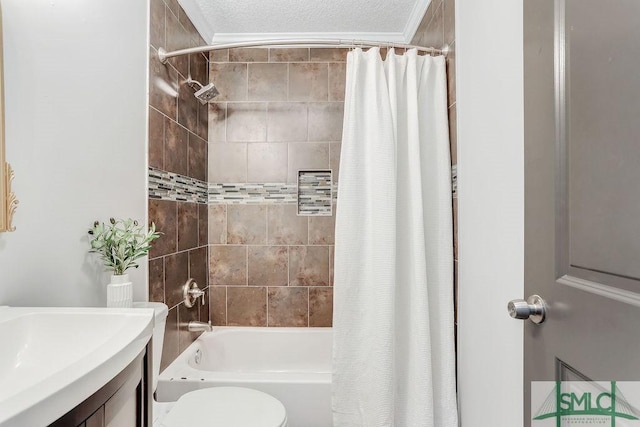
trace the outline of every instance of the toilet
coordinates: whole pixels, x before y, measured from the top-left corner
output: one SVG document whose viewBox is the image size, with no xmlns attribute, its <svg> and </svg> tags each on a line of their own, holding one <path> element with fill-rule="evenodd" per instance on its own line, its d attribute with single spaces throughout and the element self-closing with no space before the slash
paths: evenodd
<svg viewBox="0 0 640 427">
<path fill-rule="evenodd" d="M 198 425 L 234 427 L 287 427 L 287 419 L 285 407 L 281 402 L 269 394 L 253 389 L 238 387 L 213 387 L 189 392 L 180 397 L 175 403 L 163 403 L 154 401 L 154 427 L 180 427 Z M 162 303 L 134 303 L 135 308 L 153 308 L 155 312 L 155 320 L 152 345 L 153 351 L 153 391 L 155 392 L 158 380 L 166 319 L 168 312 L 168 307 Z"/>
</svg>

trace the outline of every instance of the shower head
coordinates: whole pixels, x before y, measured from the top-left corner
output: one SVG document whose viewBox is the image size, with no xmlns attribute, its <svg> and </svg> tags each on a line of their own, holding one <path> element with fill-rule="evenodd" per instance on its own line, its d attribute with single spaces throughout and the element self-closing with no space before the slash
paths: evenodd
<svg viewBox="0 0 640 427">
<path fill-rule="evenodd" d="M 196 80 L 189 79 L 185 82 L 196 91 L 194 95 L 202 104 L 206 104 L 214 98 L 219 95 L 219 91 L 212 82 L 204 86 Z"/>
</svg>

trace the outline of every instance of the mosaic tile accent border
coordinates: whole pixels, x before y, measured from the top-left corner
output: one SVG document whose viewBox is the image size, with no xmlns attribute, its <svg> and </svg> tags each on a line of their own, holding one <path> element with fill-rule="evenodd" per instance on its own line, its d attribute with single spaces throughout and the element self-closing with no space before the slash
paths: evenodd
<svg viewBox="0 0 640 427">
<path fill-rule="evenodd" d="M 274 183 L 259 183 L 255 184 L 237 183 L 210 183 L 149 167 L 149 198 L 207 204 L 296 204 L 299 197 L 304 198 L 300 203 L 307 206 L 299 210 L 300 215 L 309 215 L 305 211 L 312 215 L 323 215 L 314 212 L 313 206 L 329 206 L 337 202 L 338 183 L 330 181 L 321 185 L 319 181 L 315 185 L 312 177 L 310 181 L 300 181 L 301 187 L 308 186 L 299 194 L 298 185 L 294 184 Z M 453 165 L 452 170 L 452 188 L 453 198 L 457 197 L 457 165 Z M 317 173 L 316 179 L 326 179 L 326 175 L 330 170 L 324 171 L 302 171 L 306 173 Z"/>
<path fill-rule="evenodd" d="M 164 171 L 149 166 L 148 174 L 149 198 L 207 204 L 208 202 L 208 183 L 196 179 L 173 173 Z"/>
<path fill-rule="evenodd" d="M 209 183 L 209 204 L 296 204 L 298 199 L 297 188 L 297 184 L 271 183 L 262 184 L 228 183 L 221 184 L 217 183 Z M 337 202 L 337 195 L 338 183 L 333 183 L 332 188 L 333 203 Z"/>
<path fill-rule="evenodd" d="M 208 199 L 210 204 L 255 204 L 276 203 L 293 204 L 297 203 L 297 192 L 295 184 L 274 183 L 256 184 L 234 183 L 226 183 L 222 184 L 216 183 L 209 183 L 209 195 Z"/>
<path fill-rule="evenodd" d="M 298 189 L 296 184 L 274 183 L 259 183 L 255 184 L 237 183 L 208 183 L 181 175 L 149 167 L 148 174 L 149 198 L 207 204 L 296 204 L 298 200 Z M 337 199 L 337 182 L 330 186 L 334 204 Z"/>
<path fill-rule="evenodd" d="M 332 216 L 332 170 L 313 170 L 311 171 L 298 171 L 298 215 L 303 216 Z"/>
</svg>

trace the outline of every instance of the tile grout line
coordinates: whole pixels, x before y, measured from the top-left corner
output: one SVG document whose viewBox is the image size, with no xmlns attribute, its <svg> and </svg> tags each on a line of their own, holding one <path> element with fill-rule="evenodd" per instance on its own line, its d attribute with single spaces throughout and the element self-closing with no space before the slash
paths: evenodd
<svg viewBox="0 0 640 427">
<path fill-rule="evenodd" d="M 444 0 L 441 2 L 439 7 L 441 8 L 441 13 L 442 19 L 441 17 L 442 23 L 442 36 L 443 44 L 446 42 L 445 37 L 446 30 L 445 29 L 445 11 L 444 4 L 445 4 Z"/>
<path fill-rule="evenodd" d="M 225 326 L 228 326 L 228 290 L 226 286 L 224 289 L 225 308 Z"/>
<path fill-rule="evenodd" d="M 248 264 L 249 260 L 248 253 L 248 245 L 243 245 L 245 249 L 245 286 L 249 286 L 249 271 Z"/>
<path fill-rule="evenodd" d="M 269 294 L 268 287 L 265 287 L 266 306 L 266 316 L 265 323 L 268 328 L 269 325 Z"/>
<path fill-rule="evenodd" d="M 162 275 L 163 295 L 163 303 L 165 303 L 166 305 L 167 299 L 166 291 L 165 268 L 165 257 L 161 257 L 162 265 Z"/>
<path fill-rule="evenodd" d="M 307 286 L 307 327 L 310 327 L 310 288 L 311 287 Z"/>
<path fill-rule="evenodd" d="M 228 244 L 228 206 L 225 205 L 224 214 L 225 215 L 224 222 L 224 243 L 225 245 Z"/>
<path fill-rule="evenodd" d="M 225 120 L 224 127 L 224 142 L 227 143 L 228 139 L 228 102 L 225 101 L 224 104 L 224 122 Z"/>
<path fill-rule="evenodd" d="M 290 101 L 290 72 L 291 64 L 289 61 L 286 65 L 286 71 L 287 69 L 286 76 L 286 100 L 289 101 Z"/>
<path fill-rule="evenodd" d="M 331 78 L 330 67 L 330 63 L 328 62 L 326 63 L 327 81 L 327 101 L 330 102 L 331 100 L 330 89 L 331 85 L 330 82 Z"/>
<path fill-rule="evenodd" d="M 204 248 L 210 246 L 207 244 L 208 245 L 203 245 L 185 249 L 174 251 L 176 252 L 171 252 L 157 256 L 153 258 L 148 258 L 148 261 L 153 261 L 175 255 L 183 254 L 192 251 Z"/>
<path fill-rule="evenodd" d="M 179 249 L 179 227 L 180 229 L 179 222 L 179 205 L 176 201 L 175 205 L 176 225 L 176 230 L 175 235 L 176 241 L 175 250 L 171 253 L 178 253 Z"/>
<path fill-rule="evenodd" d="M 286 246 L 287 254 L 287 281 L 286 286 L 290 286 L 291 266 L 291 255 L 290 246 L 288 245 Z"/>
</svg>

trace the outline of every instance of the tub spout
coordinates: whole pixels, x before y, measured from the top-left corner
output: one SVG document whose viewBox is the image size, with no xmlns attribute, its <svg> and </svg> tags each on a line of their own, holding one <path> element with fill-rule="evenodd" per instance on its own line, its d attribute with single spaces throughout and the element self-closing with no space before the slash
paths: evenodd
<svg viewBox="0 0 640 427">
<path fill-rule="evenodd" d="M 188 331 L 191 332 L 203 332 L 201 331 L 211 332 L 212 330 L 211 322 L 206 323 L 197 321 L 190 321 L 188 324 Z"/>
</svg>

